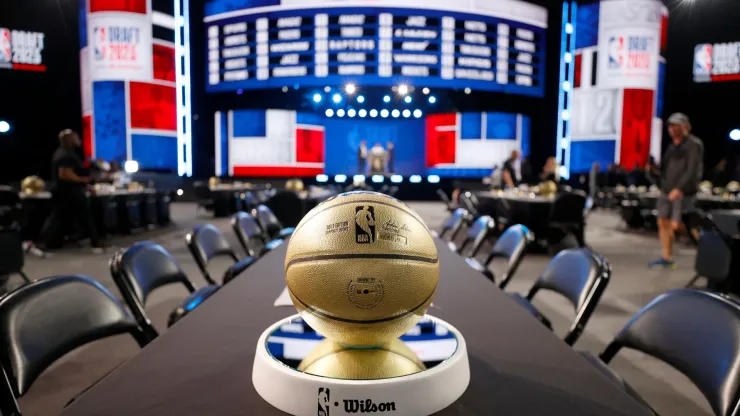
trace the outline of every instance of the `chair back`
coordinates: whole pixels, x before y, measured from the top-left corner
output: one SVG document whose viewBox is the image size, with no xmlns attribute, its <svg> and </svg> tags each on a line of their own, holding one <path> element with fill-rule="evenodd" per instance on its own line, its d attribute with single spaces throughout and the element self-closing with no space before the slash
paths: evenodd
<svg viewBox="0 0 740 416">
<path fill-rule="evenodd" d="M 218 284 L 210 275 L 207 269 L 207 264 L 214 258 L 220 256 L 227 256 L 236 262 L 240 259 L 238 257 L 222 232 L 212 224 L 202 224 L 197 226 L 189 233 L 185 235 L 186 243 L 199 268 L 203 274 L 205 279 L 211 284 Z"/>
<path fill-rule="evenodd" d="M 476 196 L 471 192 L 467 191 L 460 194 L 460 202 L 461 206 L 467 210 L 470 215 L 469 218 L 473 219 L 479 217 L 478 208 L 479 204 Z"/>
<path fill-rule="evenodd" d="M 0 230 L 10 228 L 17 229 L 20 225 L 22 213 L 22 202 L 17 190 L 11 187 L 3 185 L 0 185 Z"/>
<path fill-rule="evenodd" d="M 211 191 L 208 183 L 201 181 L 197 181 L 193 183 L 195 196 L 199 200 L 207 200 L 211 198 Z"/>
<path fill-rule="evenodd" d="M 270 208 L 263 204 L 261 204 L 256 209 L 253 215 L 257 220 L 264 234 L 265 241 L 269 241 L 279 236 L 279 232 L 284 228 L 283 226 Z"/>
<path fill-rule="evenodd" d="M 611 273 L 611 266 L 604 258 L 587 248 L 565 249 L 553 258 L 527 295 L 527 299 L 531 301 L 535 294 L 540 290 L 547 290 L 560 294 L 570 301 L 576 313 L 576 318 L 565 337 L 566 344 L 572 345 L 580 336 L 586 324 L 596 307 L 610 279 Z"/>
<path fill-rule="evenodd" d="M 495 221 L 489 216 L 481 216 L 474 222 L 467 232 L 465 239 L 459 247 L 457 252 L 465 257 L 475 257 L 480 249 L 485 240 L 495 228 Z"/>
<path fill-rule="evenodd" d="M 584 192 L 580 191 L 569 192 L 561 193 L 556 196 L 551 209 L 549 223 L 581 225 L 584 223 L 584 212 L 586 205 L 586 196 Z"/>
<path fill-rule="evenodd" d="M 454 211 L 446 218 L 438 235 L 442 239 L 449 241 L 454 240 L 457 235 L 462 227 L 464 223 L 465 218 L 468 216 L 468 212 L 464 208 L 459 208 Z"/>
<path fill-rule="evenodd" d="M 437 189 L 436 193 L 440 198 L 441 201 L 448 205 L 452 202 L 445 192 L 441 189 Z"/>
<path fill-rule="evenodd" d="M 300 221 L 304 214 L 304 202 L 300 198 L 296 192 L 288 191 L 278 191 L 266 202 L 266 206 L 271 210 L 273 215 L 279 226 L 278 231 L 286 227 L 295 227 Z"/>
<path fill-rule="evenodd" d="M 259 203 L 258 199 L 257 198 L 254 194 L 254 193 L 250 191 L 246 191 L 244 194 L 244 200 L 245 208 L 249 211 L 250 211 L 256 207 Z"/>
<path fill-rule="evenodd" d="M 265 246 L 263 238 L 263 234 L 256 220 L 251 215 L 241 212 L 232 216 L 230 221 L 236 235 L 245 252 L 250 256 L 256 257 L 260 256 Z"/>
<path fill-rule="evenodd" d="M 524 257 L 527 246 L 534 241 L 534 235 L 525 225 L 517 224 L 510 227 L 498 238 L 485 262 L 486 267 L 496 258 L 505 258 L 508 263 L 507 269 L 503 275 L 499 287 L 502 289 L 506 287 L 514 275 Z"/>
<path fill-rule="evenodd" d="M 688 377 L 704 395 L 716 416 L 729 416 L 737 414 L 740 397 L 740 315 L 740 304 L 724 296 L 705 291 L 686 289 L 675 289 L 657 297 L 632 318 L 599 357 L 607 364 L 622 347 L 640 351 L 668 364 Z"/>
<path fill-rule="evenodd" d="M 3 355 L 0 360 L 16 397 L 23 396 L 41 373 L 59 358 L 78 347 L 102 338 L 127 333 L 132 334 L 142 348 L 149 341 L 142 330 L 116 299 L 101 285 L 93 279 L 82 276 L 57 276 L 38 280 L 23 286 L 0 299 L 0 339 Z"/>
</svg>

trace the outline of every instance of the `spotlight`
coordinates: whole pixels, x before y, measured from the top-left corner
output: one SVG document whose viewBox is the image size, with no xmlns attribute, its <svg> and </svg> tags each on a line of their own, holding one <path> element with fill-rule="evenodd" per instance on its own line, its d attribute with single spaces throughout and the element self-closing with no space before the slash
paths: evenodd
<svg viewBox="0 0 740 416">
<path fill-rule="evenodd" d="M 397 91 L 399 94 L 403 96 L 407 95 L 409 91 L 409 87 L 405 84 L 402 84 L 398 86 Z"/>
<path fill-rule="evenodd" d="M 347 176 L 342 174 L 338 174 L 340 175 L 335 175 L 334 178 L 335 182 L 339 183 L 343 183 L 346 182 L 347 178 Z"/>
<path fill-rule="evenodd" d="M 372 178 L 372 182 L 375 183 L 382 183 L 384 180 L 384 176 L 382 175 L 373 175 Z"/>
<path fill-rule="evenodd" d="M 298 90 L 299 89 L 299 85 L 297 84 L 295 84 L 294 87 L 295 90 Z"/>
<path fill-rule="evenodd" d="M 440 177 L 437 175 L 430 175 L 427 177 L 427 181 L 430 183 L 439 183 L 440 181 Z"/>
<path fill-rule="evenodd" d="M 325 111 L 325 115 L 328 117 L 333 117 L 334 115 L 334 110 L 330 109 L 328 109 Z"/>
<path fill-rule="evenodd" d="M 383 109 L 380 113 L 382 118 L 387 118 L 389 114 L 389 111 L 387 109 Z"/>
<path fill-rule="evenodd" d="M 428 95 L 430 93 L 430 89 L 425 87 L 422 91 L 424 95 Z"/>
<path fill-rule="evenodd" d="M 414 110 L 413 114 L 415 118 L 421 118 L 422 116 L 422 111 L 419 109 L 415 109 L 417 110 Z"/>
<path fill-rule="evenodd" d="M 404 100 L 407 104 L 410 104 L 412 101 L 412 97 L 410 96 L 406 96 Z"/>
<path fill-rule="evenodd" d="M 391 101 L 391 97 L 389 95 L 385 95 L 383 99 L 383 100 L 385 103 L 389 103 Z"/>
<path fill-rule="evenodd" d="M 134 160 L 126 160 L 124 164 L 124 168 L 125 172 L 130 173 L 134 173 L 138 172 L 139 168 L 138 162 Z"/>
<path fill-rule="evenodd" d="M 568 63 L 572 62 L 572 54 L 570 52 L 566 52 L 564 55 L 564 60 L 567 64 Z"/>
<path fill-rule="evenodd" d="M 403 110 L 403 114 L 402 112 L 404 118 L 409 118 L 411 115 L 411 111 L 407 109 Z"/>
<path fill-rule="evenodd" d="M 355 117 L 356 115 L 356 110 L 352 109 L 349 109 L 347 113 L 348 116 L 351 117 Z"/>
<path fill-rule="evenodd" d="M 357 97 L 357 102 L 360 103 L 364 103 L 365 101 L 365 97 L 361 95 Z"/>
<path fill-rule="evenodd" d="M 317 175 L 316 176 L 316 181 L 319 183 L 323 183 L 328 182 L 329 179 L 327 175 L 323 174 L 319 174 Z"/>
<path fill-rule="evenodd" d="M 573 32 L 573 25 L 570 23 L 566 23 L 565 28 L 565 32 L 568 34 L 572 34 Z"/>
<path fill-rule="evenodd" d="M 372 118 L 376 118 L 378 115 L 378 111 L 376 109 L 372 109 L 369 114 Z"/>
<path fill-rule="evenodd" d="M 471 88 L 465 88 L 464 93 L 465 91 L 466 96 L 467 95 L 471 94 L 472 91 Z"/>
<path fill-rule="evenodd" d="M 320 103 L 322 100 L 322 95 L 317 93 L 318 94 L 314 94 L 313 99 L 314 102 L 316 103 Z"/>
<path fill-rule="evenodd" d="M 331 87 L 327 86 L 324 88 L 324 92 L 329 93 L 331 91 Z"/>
<path fill-rule="evenodd" d="M 435 96 L 430 96 L 428 100 L 430 104 L 435 104 L 437 100 Z"/>
<path fill-rule="evenodd" d="M 365 182 L 366 178 L 365 175 L 359 174 L 353 176 L 353 181 L 356 182 Z"/>
<path fill-rule="evenodd" d="M 361 109 L 360 111 L 359 109 L 358 115 L 362 118 L 366 117 L 367 113 L 367 110 L 363 109 Z"/>
<path fill-rule="evenodd" d="M 569 120 L 570 116 L 569 109 L 568 111 L 567 109 L 562 111 L 562 119 L 565 120 Z"/>
<path fill-rule="evenodd" d="M 403 177 L 400 175 L 393 175 L 390 177 L 390 181 L 393 183 L 402 183 L 403 181 Z"/>
<path fill-rule="evenodd" d="M 345 113 L 345 110 L 341 109 L 338 109 L 336 113 L 338 117 L 344 117 Z"/>
<path fill-rule="evenodd" d="M 285 87 L 282 87 L 282 92 L 287 93 L 289 88 L 287 86 L 283 86 Z"/>
<path fill-rule="evenodd" d="M 6 133 L 10 131 L 10 124 L 6 121 L 0 121 L 0 133 Z"/>
<path fill-rule="evenodd" d="M 422 179 L 423 178 L 419 175 L 412 175 L 411 177 L 410 175 L 409 181 L 412 183 L 421 183 Z"/>
<path fill-rule="evenodd" d="M 731 131 L 729 135 L 730 139 L 734 141 L 740 141 L 740 129 L 735 129 Z M 1 125 L 0 127 L 0 131 L 2 131 L 1 129 Z"/>
<path fill-rule="evenodd" d="M 237 95 L 239 95 L 243 94 L 243 89 L 238 89 L 237 91 Z"/>
<path fill-rule="evenodd" d="M 350 95 L 353 95 L 356 91 L 356 85 L 351 83 L 350 83 L 345 86 L 345 92 Z"/>
<path fill-rule="evenodd" d="M 394 118 L 398 118 L 400 115 L 400 111 L 398 109 L 394 109 L 391 114 Z"/>
<path fill-rule="evenodd" d="M 332 99 L 334 103 L 340 103 L 342 100 L 342 96 L 339 94 L 334 94 Z"/>
<path fill-rule="evenodd" d="M 563 90 L 566 91 L 570 91 L 571 85 L 569 81 L 564 81 L 562 85 Z"/>
<path fill-rule="evenodd" d="M 178 196 L 182 196 L 184 192 L 182 189 L 178 189 L 176 193 Z"/>
</svg>

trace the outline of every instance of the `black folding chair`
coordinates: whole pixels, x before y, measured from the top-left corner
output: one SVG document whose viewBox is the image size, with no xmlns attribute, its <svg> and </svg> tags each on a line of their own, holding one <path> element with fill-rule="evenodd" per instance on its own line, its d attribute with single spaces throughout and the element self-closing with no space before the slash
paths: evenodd
<svg viewBox="0 0 740 416">
<path fill-rule="evenodd" d="M 147 298 L 155 289 L 172 284 L 181 284 L 191 293 L 183 302 L 180 308 L 186 313 L 191 311 L 218 290 L 219 286 L 211 285 L 197 289 L 181 268 L 175 259 L 160 245 L 145 241 L 137 243 L 124 250 L 118 252 L 110 259 L 110 268 L 112 277 L 137 321 L 151 339 L 159 336 L 157 331 L 148 317 L 145 310 Z M 171 321 L 169 325 L 175 323 Z"/>
<path fill-rule="evenodd" d="M 546 238 L 547 242 L 553 247 L 562 246 L 566 248 L 585 247 L 585 220 L 584 213 L 587 195 L 582 191 L 578 190 L 570 192 L 561 193 L 556 196 L 552 206 L 548 223 L 548 228 Z M 575 239 L 575 243 L 568 243 L 569 239 Z"/>
<path fill-rule="evenodd" d="M 700 278 L 705 278 L 707 282 L 707 288 L 716 291 L 723 291 L 723 285 L 731 275 L 733 245 L 732 238 L 723 232 L 713 220 L 712 215 L 700 210 L 695 210 L 684 215 L 684 222 L 689 229 L 689 224 L 696 225 L 700 228 L 695 263 L 695 274 L 691 281 L 687 283 L 686 288 L 693 287 Z"/>
<path fill-rule="evenodd" d="M 24 261 L 24 254 L 21 228 L 24 220 L 23 217 L 22 202 L 17 192 L 14 188 L 0 185 L 0 254 L 0 288 L 10 275 L 17 274 L 21 276 L 27 283 L 31 281 L 23 271 Z"/>
<path fill-rule="evenodd" d="M 597 305 L 610 279 L 611 273 L 611 267 L 605 259 L 589 249 L 585 248 L 564 250 L 557 255 L 552 260 L 525 297 L 517 293 L 509 293 L 513 299 L 547 327 L 552 329 L 551 323 L 531 302 L 534 296 L 541 290 L 545 290 L 557 293 L 567 298 L 574 307 L 576 316 L 564 339 L 568 345 L 572 345 L 578 340 Z"/>
<path fill-rule="evenodd" d="M 295 228 L 285 228 L 278 219 L 269 207 L 265 205 L 259 205 L 252 213 L 253 217 L 256 218 L 260 226 L 263 231 L 264 241 L 267 242 L 277 239 L 285 239 L 291 236 Z"/>
<path fill-rule="evenodd" d="M 6 416 L 21 415 L 15 398 L 24 396 L 40 374 L 57 360 L 74 349 L 100 339 L 121 334 L 131 334 L 142 348 L 150 341 L 149 337 L 117 300 L 101 285 L 91 278 L 80 276 L 58 276 L 41 279 L 22 286 L 0 299 L 0 362 L 4 379 L 0 388 L 0 413 Z"/>
<path fill-rule="evenodd" d="M 217 284 L 209 272 L 207 266 L 210 261 L 217 257 L 230 257 L 235 263 L 225 271 L 223 278 L 223 284 L 226 284 L 251 266 L 255 261 L 255 257 L 249 256 L 239 259 L 236 253 L 226 239 L 225 235 L 217 228 L 211 224 L 203 224 L 195 227 L 190 233 L 186 234 L 186 243 L 193 257 L 207 282 L 212 285 Z"/>
<path fill-rule="evenodd" d="M 495 229 L 495 221 L 489 216 L 481 216 L 474 222 L 467 232 L 465 239 L 461 242 L 459 246 L 453 241 L 448 242 L 448 247 L 453 251 L 466 257 L 475 257 L 485 241 L 492 233 Z"/>
<path fill-rule="evenodd" d="M 197 209 L 204 209 L 207 211 L 214 211 L 214 203 L 212 193 L 208 184 L 208 183 L 201 181 L 197 181 L 193 183 L 194 188 L 194 192 L 196 197 Z"/>
<path fill-rule="evenodd" d="M 471 191 L 466 191 L 461 193 L 459 198 L 461 207 L 465 208 L 469 214 L 466 218 L 466 222 L 471 225 L 473 221 L 480 216 L 479 209 L 478 211 L 479 202 L 477 198 Z"/>
<path fill-rule="evenodd" d="M 437 189 L 436 193 L 440 198 L 440 199 L 445 205 L 448 212 L 452 212 L 456 209 L 456 205 L 452 202 L 445 192 L 441 189 Z"/>
<path fill-rule="evenodd" d="M 464 224 L 465 220 L 469 213 L 463 208 L 459 208 L 454 211 L 445 220 L 439 233 L 433 230 L 431 231 L 434 236 L 447 241 L 452 241 L 454 240 Z"/>
<path fill-rule="evenodd" d="M 260 257 L 276 247 L 280 246 L 284 240 L 275 240 L 271 241 L 266 244 L 263 239 L 263 233 L 255 219 L 251 215 L 241 212 L 232 216 L 230 221 L 233 229 L 242 247 L 248 255 L 256 258 Z"/>
<path fill-rule="evenodd" d="M 508 264 L 507 269 L 503 274 L 499 286 L 503 290 L 513 277 L 525 255 L 527 247 L 535 240 L 534 234 L 524 225 L 517 224 L 507 229 L 497 240 L 485 261 L 481 264 L 475 258 L 467 258 L 466 261 L 470 267 L 480 272 L 490 280 L 495 283 L 496 279 L 493 272 L 488 268 L 494 259 L 501 258 L 506 259 Z"/>
<path fill-rule="evenodd" d="M 740 411 L 740 304 L 731 298 L 710 292 L 690 289 L 675 289 L 657 297 L 632 318 L 600 355 L 598 359 L 587 353 L 582 353 L 589 361 L 636 399 L 647 405 L 637 393 L 606 365 L 623 348 L 636 350 L 662 361 L 687 376 L 702 393 L 709 403 L 715 416 L 737 416 Z"/>
</svg>

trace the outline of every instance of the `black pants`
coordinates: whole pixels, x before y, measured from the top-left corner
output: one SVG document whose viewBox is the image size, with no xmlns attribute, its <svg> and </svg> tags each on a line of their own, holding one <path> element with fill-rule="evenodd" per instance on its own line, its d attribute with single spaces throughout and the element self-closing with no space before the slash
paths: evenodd
<svg viewBox="0 0 740 416">
<path fill-rule="evenodd" d="M 92 246 L 97 247 L 100 243 L 93 219 L 90 203 L 84 191 L 84 189 L 74 190 L 57 191 L 53 193 L 51 213 L 44 226 L 41 237 L 42 242 L 49 248 L 53 248 L 61 246 L 63 239 L 65 226 L 71 221 L 76 221 L 80 226 L 84 234 L 90 238 Z"/>
</svg>

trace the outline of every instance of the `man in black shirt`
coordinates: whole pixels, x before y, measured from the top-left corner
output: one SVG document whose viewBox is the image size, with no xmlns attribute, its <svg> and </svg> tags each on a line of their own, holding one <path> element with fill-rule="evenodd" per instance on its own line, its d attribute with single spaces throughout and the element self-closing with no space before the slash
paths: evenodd
<svg viewBox="0 0 740 416">
<path fill-rule="evenodd" d="M 86 170 L 78 153 L 80 145 L 80 139 L 77 133 L 67 129 L 59 133 L 60 146 L 55 152 L 52 159 L 52 212 L 46 223 L 42 232 L 42 239 L 48 248 L 60 247 L 62 241 L 64 224 L 69 220 L 78 221 L 83 231 L 91 240 L 94 252 L 102 252 L 102 247 L 92 219 L 92 213 L 86 193 L 87 184 L 91 183 L 91 178 Z"/>
<path fill-rule="evenodd" d="M 668 120 L 668 130 L 672 140 L 662 160 L 661 185 L 661 194 L 656 203 L 656 208 L 658 212 L 658 221 L 659 233 L 663 254 L 662 258 L 649 264 L 651 266 L 676 267 L 672 257 L 674 234 L 679 228 L 682 222 L 683 213 L 693 208 L 698 187 L 703 174 L 703 164 L 704 148 L 702 142 L 695 136 L 690 133 L 691 127 L 688 117 L 680 112 L 670 116 Z"/>
<path fill-rule="evenodd" d="M 510 158 L 505 161 L 502 168 L 502 176 L 503 184 L 505 188 L 515 188 L 520 184 L 521 180 L 521 175 L 518 170 L 517 162 L 519 158 L 519 152 L 515 149 L 511 154 Z"/>
</svg>

